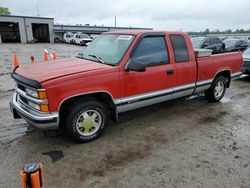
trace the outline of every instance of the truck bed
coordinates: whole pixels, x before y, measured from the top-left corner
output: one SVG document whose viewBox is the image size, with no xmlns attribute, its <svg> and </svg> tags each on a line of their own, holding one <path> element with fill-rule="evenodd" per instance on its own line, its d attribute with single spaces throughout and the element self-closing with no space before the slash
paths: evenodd
<svg viewBox="0 0 250 188">
<path fill-rule="evenodd" d="M 242 57 L 241 52 L 233 52 L 229 53 L 225 53 L 212 55 L 204 57 L 198 57 L 196 58 L 198 69 L 197 82 L 204 81 L 206 81 L 209 77 L 209 79 L 213 79 L 215 77 L 216 73 L 225 70 L 230 70 L 231 77 L 232 77 L 237 74 L 240 74 L 239 70 L 241 70 L 242 64 Z"/>
</svg>

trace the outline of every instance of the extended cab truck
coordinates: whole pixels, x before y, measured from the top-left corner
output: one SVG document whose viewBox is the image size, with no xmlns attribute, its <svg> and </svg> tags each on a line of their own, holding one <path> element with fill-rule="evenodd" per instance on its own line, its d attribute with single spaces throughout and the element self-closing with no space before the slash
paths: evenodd
<svg viewBox="0 0 250 188">
<path fill-rule="evenodd" d="M 135 31 L 121 31 L 117 32 L 108 32 L 97 37 L 78 57 L 53 61 L 46 63 L 41 63 L 23 66 L 13 71 L 12 76 L 17 84 L 13 98 L 10 104 L 15 118 L 21 117 L 34 126 L 44 130 L 56 129 L 63 125 L 70 137 L 79 142 L 86 142 L 98 138 L 102 133 L 109 117 L 117 121 L 119 113 L 165 101 L 192 95 L 195 93 L 204 91 L 208 100 L 212 102 L 219 102 L 224 95 L 225 91 L 230 85 L 231 80 L 241 75 L 242 59 L 241 53 L 237 52 L 215 55 L 205 55 L 205 57 L 199 57 L 199 53 L 195 53 L 188 34 L 179 32 Z"/>
</svg>

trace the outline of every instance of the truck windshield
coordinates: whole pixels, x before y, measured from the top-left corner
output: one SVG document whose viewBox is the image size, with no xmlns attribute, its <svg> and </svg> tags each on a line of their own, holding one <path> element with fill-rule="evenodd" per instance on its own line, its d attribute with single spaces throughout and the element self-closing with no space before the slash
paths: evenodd
<svg viewBox="0 0 250 188">
<path fill-rule="evenodd" d="M 107 34 L 105 34 L 99 36 L 95 38 L 83 52 L 81 55 L 82 58 L 90 60 L 97 61 L 97 58 L 95 58 L 95 56 L 97 57 L 102 60 L 104 64 L 114 65 L 113 66 L 117 65 L 121 62 L 120 61 L 130 45 L 134 38 L 134 36 L 130 35 Z"/>
</svg>

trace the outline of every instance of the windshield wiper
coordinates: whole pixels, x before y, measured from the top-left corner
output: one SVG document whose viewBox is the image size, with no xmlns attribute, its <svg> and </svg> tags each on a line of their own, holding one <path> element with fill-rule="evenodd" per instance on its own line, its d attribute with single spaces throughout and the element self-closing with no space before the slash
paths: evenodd
<svg viewBox="0 0 250 188">
<path fill-rule="evenodd" d="M 79 53 L 78 54 L 76 57 L 82 59 L 84 59 L 83 55 L 85 54 Z"/>
<path fill-rule="evenodd" d="M 89 54 L 88 56 L 93 57 L 99 60 L 99 62 L 102 62 L 100 63 L 105 64 L 105 62 L 99 57 L 93 54 Z"/>
</svg>

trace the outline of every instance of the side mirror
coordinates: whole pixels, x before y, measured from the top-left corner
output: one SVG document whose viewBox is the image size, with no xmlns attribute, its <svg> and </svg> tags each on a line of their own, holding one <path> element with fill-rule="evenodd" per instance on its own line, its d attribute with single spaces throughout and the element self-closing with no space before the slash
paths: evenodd
<svg viewBox="0 0 250 188">
<path fill-rule="evenodd" d="M 146 69 L 145 65 L 137 61 L 132 60 L 131 59 L 127 65 L 126 64 L 125 70 L 128 71 L 145 72 L 146 70 Z"/>
</svg>

